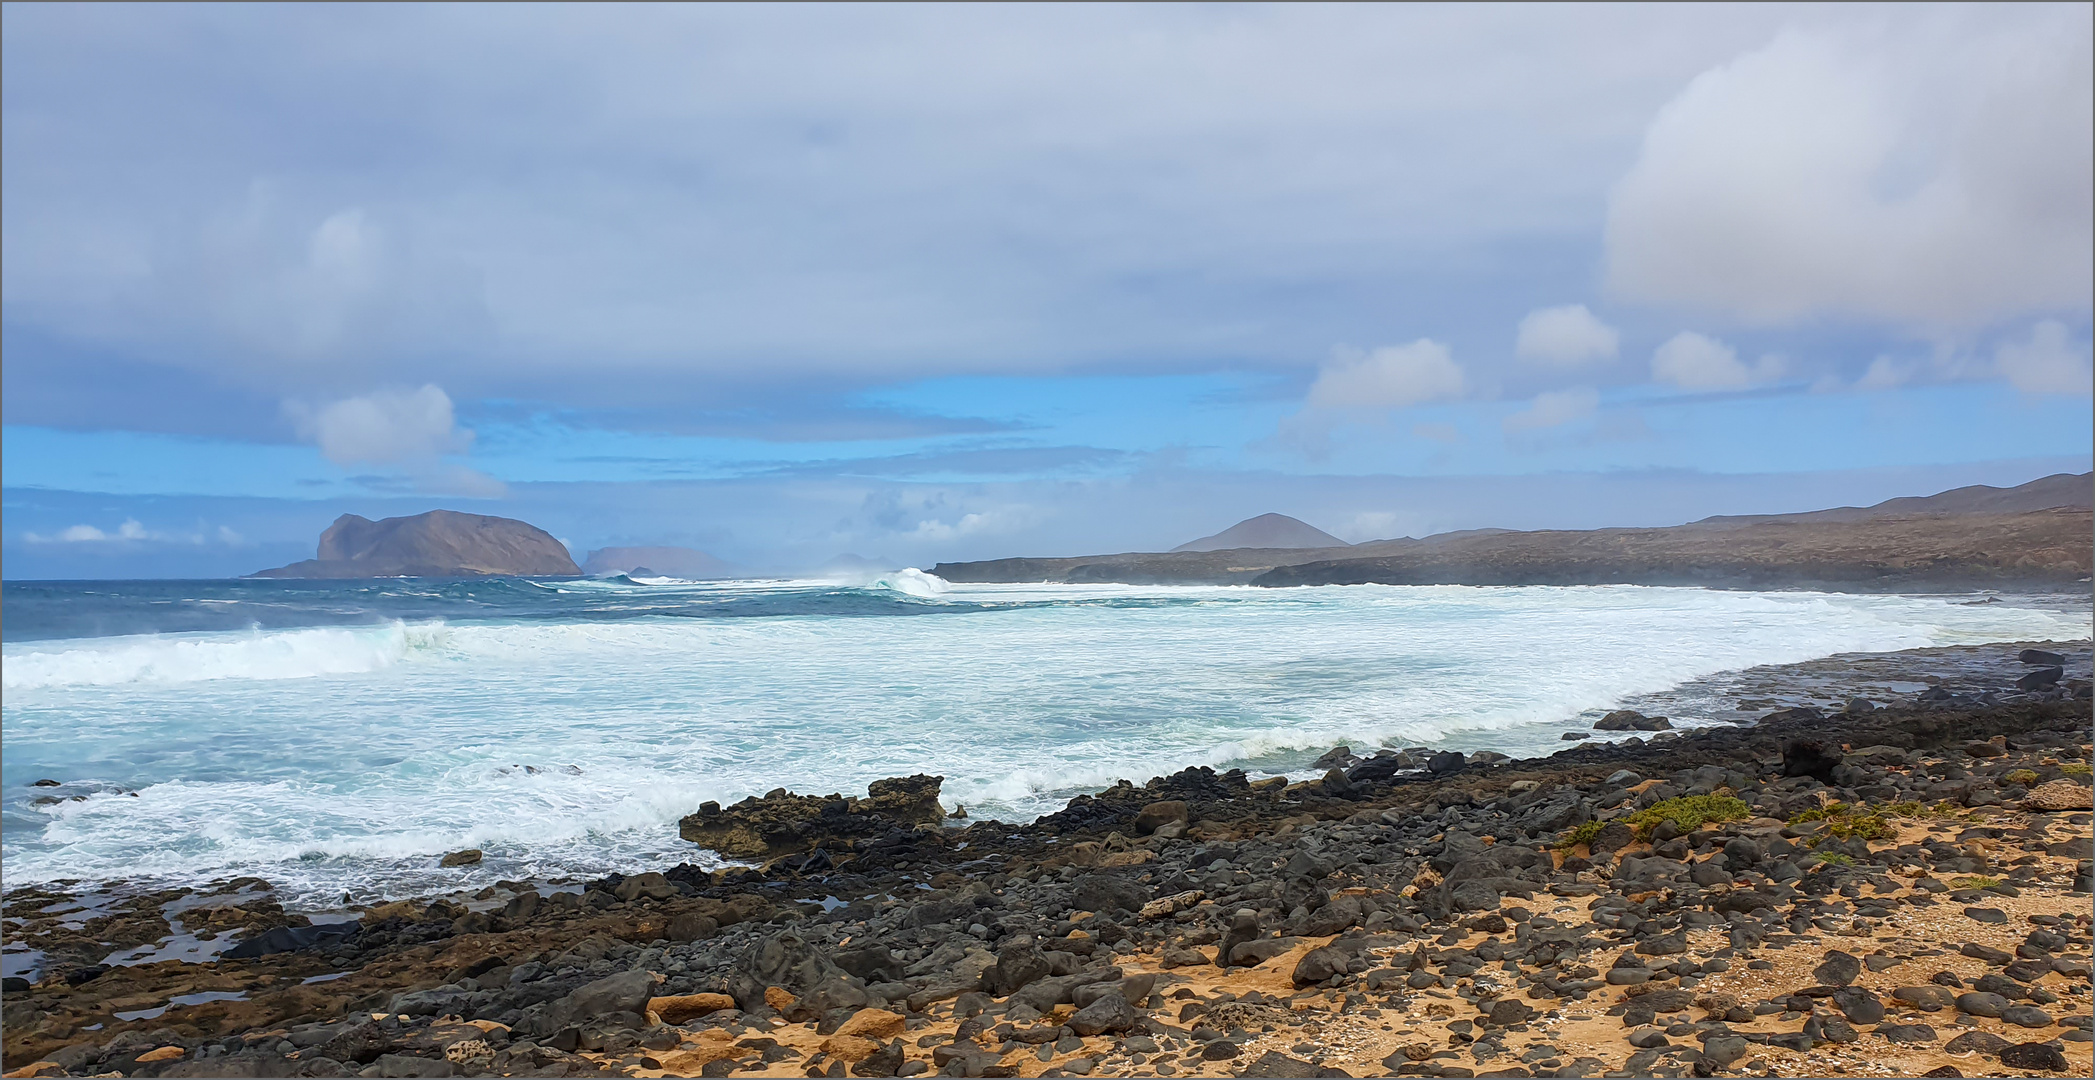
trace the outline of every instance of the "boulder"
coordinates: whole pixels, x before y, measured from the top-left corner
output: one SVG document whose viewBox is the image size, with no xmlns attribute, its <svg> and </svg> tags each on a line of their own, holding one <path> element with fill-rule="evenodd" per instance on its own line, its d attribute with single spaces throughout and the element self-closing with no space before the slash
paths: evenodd
<svg viewBox="0 0 2095 1080">
<path fill-rule="evenodd" d="M 761 798 L 751 797 L 725 809 L 710 801 L 678 822 L 681 838 L 734 858 L 767 859 L 810 850 L 822 842 L 876 837 L 925 825 L 942 826 L 946 816 L 938 800 L 943 777 L 919 775 L 873 781 L 865 798 L 797 795 L 780 789 Z"/>
<path fill-rule="evenodd" d="M 2041 1075 L 2058 1076 L 2070 1075 L 2071 1063 L 2061 1049 L 2042 1042 L 2029 1042 L 2004 1046 L 1998 1053 L 2002 1066 L 2032 1071 Z"/>
<path fill-rule="evenodd" d="M 1844 988 L 1851 983 L 1860 975 L 1862 968 L 1861 961 L 1852 955 L 1838 950 L 1832 950 L 1825 954 L 1824 961 L 1813 970 L 1813 977 L 1819 984 Z"/>
<path fill-rule="evenodd" d="M 1100 913 L 1117 911 L 1138 912 L 1149 900 L 1148 892 L 1139 885 L 1112 874 L 1093 873 L 1080 876 L 1072 885 L 1068 901 L 1072 909 Z"/>
<path fill-rule="evenodd" d="M 2095 788 L 2068 778 L 2060 778 L 2039 785 L 2024 796 L 2023 803 L 2026 808 L 2048 812 L 2095 809 Z"/>
<path fill-rule="evenodd" d="M 1066 1021 L 1066 1025 L 1077 1035 L 1086 1037 L 1111 1032 L 1125 1031 L 1138 1025 L 1142 1018 L 1122 994 L 1115 992 L 1107 994 L 1078 1010 Z"/>
<path fill-rule="evenodd" d="M 870 1002 L 861 982 L 837 967 L 822 951 L 789 930 L 757 942 L 734 966 L 727 977 L 727 990 L 745 1012 L 767 1005 L 766 990 L 783 989 L 798 1005 L 818 1013 L 834 1008 L 861 1008 Z"/>
<path fill-rule="evenodd" d="M 2058 666 L 2047 666 L 2031 671 L 2018 678 L 2015 684 L 2020 690 L 2043 690 L 2055 685 L 2063 676 L 2063 668 Z"/>
<path fill-rule="evenodd" d="M 1835 992 L 1832 997 L 1833 1004 L 1849 1022 L 1860 1024 L 1874 1024 L 1880 1022 L 1886 1014 L 1885 1006 L 1871 990 L 1859 987 L 1847 986 Z"/>
<path fill-rule="evenodd" d="M 981 980 L 983 991 L 997 997 L 1006 996 L 1052 973 L 1051 965 L 1035 941 L 1028 937 L 1007 944 L 998 951 L 996 964 L 985 970 Z"/>
<path fill-rule="evenodd" d="M 537 1030 L 548 1034 L 617 1013 L 643 1014 L 653 996 L 657 981 L 653 973 L 643 970 L 633 970 L 593 981 L 550 1003 L 539 1019 Z"/>
<path fill-rule="evenodd" d="M 1783 777 L 1808 776 L 1829 783 L 1834 769 L 1840 765 L 1844 755 L 1838 745 L 1815 739 L 1793 739 L 1782 742 Z"/>
<path fill-rule="evenodd" d="M 1296 943 L 1295 938 L 1262 938 L 1237 945 L 1230 950 L 1230 965 L 1242 967 L 1255 967 L 1292 949 Z"/>
<path fill-rule="evenodd" d="M 1188 804 L 1181 799 L 1149 803 L 1134 818 L 1133 827 L 1136 835 L 1147 836 L 1168 824 L 1187 824 L 1190 820 Z"/>
<path fill-rule="evenodd" d="M 439 863 L 440 867 L 447 868 L 477 865 L 483 860 L 483 852 L 479 849 L 467 849 L 443 855 Z"/>
<path fill-rule="evenodd" d="M 1261 1078 L 1307 1078 L 1345 1076 L 1350 1075 L 1339 1069 L 1321 1066 L 1274 1051 L 1268 1051 L 1245 1067 L 1242 1076 Z"/>
<path fill-rule="evenodd" d="M 1297 964 L 1291 976 L 1292 983 L 1298 987 L 1320 984 L 1334 976 L 1346 974 L 1351 958 L 1346 952 L 1328 945 L 1308 951 Z"/>
<path fill-rule="evenodd" d="M 2011 1044 L 1999 1036 L 1986 1031 L 1973 1029 L 1962 1033 L 1949 1040 L 1944 1047 L 1945 1051 L 1951 1053 L 1977 1052 L 1996 1055 Z"/>
<path fill-rule="evenodd" d="M 1460 752 L 1444 751 L 1432 754 L 1427 763 L 1427 771 L 1434 775 L 1443 775 L 1461 771 L 1465 765 L 1465 756 Z"/>
</svg>

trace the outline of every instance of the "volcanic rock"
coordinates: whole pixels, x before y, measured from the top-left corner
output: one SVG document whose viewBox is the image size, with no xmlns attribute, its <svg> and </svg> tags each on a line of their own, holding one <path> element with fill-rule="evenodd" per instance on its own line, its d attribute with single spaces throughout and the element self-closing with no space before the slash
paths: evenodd
<svg viewBox="0 0 2095 1080">
<path fill-rule="evenodd" d="M 945 815 L 937 801 L 943 777 L 921 774 L 872 782 L 865 798 L 803 796 L 782 791 L 745 799 L 725 809 L 710 801 L 679 821 L 680 837 L 734 858 L 765 859 L 810 850 L 820 843 L 874 837 L 923 825 L 941 826 Z"/>
</svg>

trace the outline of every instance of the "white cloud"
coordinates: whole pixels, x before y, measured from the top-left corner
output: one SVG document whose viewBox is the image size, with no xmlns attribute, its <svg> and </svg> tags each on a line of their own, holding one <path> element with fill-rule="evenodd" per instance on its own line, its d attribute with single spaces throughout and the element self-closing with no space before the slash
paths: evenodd
<svg viewBox="0 0 2095 1080">
<path fill-rule="evenodd" d="M 468 466 L 441 460 L 444 455 L 465 454 L 473 444 L 474 432 L 457 426 L 451 399 L 440 387 L 430 384 L 414 390 L 388 389 L 338 400 L 317 409 L 300 402 L 286 402 L 285 409 L 297 421 L 300 434 L 317 445 L 324 456 L 335 464 L 393 466 L 407 473 L 416 489 L 427 493 L 498 499 L 508 493 L 505 483 Z"/>
<path fill-rule="evenodd" d="M 2088 309 L 2094 284 L 2088 254 L 2095 241 L 2095 158 L 2089 135 L 2095 116 L 2088 7 L 2062 5 L 1991 12 L 1947 10 L 1862 31 L 1794 30 L 1695 79 L 1650 123 L 1638 161 L 1612 192 L 1606 229 L 1607 277 L 1621 296 L 1698 309 L 1753 323 L 1780 325 L 1827 313 L 1927 330 L 1971 328 L 2022 315 Z"/>
<path fill-rule="evenodd" d="M 2027 340 L 2003 342 L 1995 351 L 1996 368 L 2015 388 L 2026 393 L 2087 395 L 2095 391 L 2095 375 L 2086 349 L 2071 341 L 2065 325 L 2053 320 L 2044 320 L 2033 325 Z"/>
<path fill-rule="evenodd" d="M 1619 346 L 1619 332 L 1597 319 L 1582 303 L 1534 310 L 1522 319 L 1518 328 L 1515 353 L 1521 359 L 1563 367 L 1570 367 L 1616 356 Z"/>
<path fill-rule="evenodd" d="M 445 454 L 462 453 L 471 445 L 472 433 L 456 428 L 452 402 L 442 389 L 432 384 L 416 390 L 384 390 L 339 400 L 313 411 L 293 404 L 290 409 L 300 417 L 300 433 L 317 444 L 324 456 L 338 464 L 389 464 L 429 460 Z"/>
<path fill-rule="evenodd" d="M 1597 390 L 1587 387 L 1579 387 L 1564 390 L 1543 392 L 1537 395 L 1529 407 L 1505 418 L 1502 425 L 1507 433 L 1553 428 L 1594 415 L 1598 408 L 1600 396 Z"/>
<path fill-rule="evenodd" d="M 1734 348 L 1720 341 L 1696 332 L 1684 331 L 1660 345 L 1654 353 L 1652 370 L 1655 380 L 1688 389 L 1703 390 L 1741 389 L 1780 378 L 1786 366 L 1780 356 L 1765 355 L 1751 367 L 1740 361 Z"/>
<path fill-rule="evenodd" d="M 160 534 L 147 530 L 137 519 L 127 518 L 114 531 L 107 531 L 90 524 L 75 524 L 50 535 L 24 531 L 23 540 L 33 543 L 53 543 L 86 544 L 166 539 Z"/>
<path fill-rule="evenodd" d="M 1869 367 L 1854 385 L 1855 389 L 1864 391 L 1891 389 L 1903 385 L 1912 379 L 1916 370 L 1914 365 L 1898 361 L 1889 356 L 1881 355 L 1873 359 Z"/>
<path fill-rule="evenodd" d="M 922 519 L 906 536 L 911 539 L 934 541 L 949 541 L 965 537 L 1008 533 L 1023 527 L 1034 518 L 1022 508 L 1005 509 L 966 513 L 951 524 L 937 519 Z"/>
<path fill-rule="evenodd" d="M 1376 410 L 1398 408 L 1459 397 L 1465 388 L 1465 376 L 1445 345 L 1423 338 L 1406 345 L 1380 347 L 1368 352 L 1343 346 L 1335 351 L 1333 361 L 1324 366 L 1308 393 L 1307 404 L 1312 408 L 1336 410 Z"/>
</svg>

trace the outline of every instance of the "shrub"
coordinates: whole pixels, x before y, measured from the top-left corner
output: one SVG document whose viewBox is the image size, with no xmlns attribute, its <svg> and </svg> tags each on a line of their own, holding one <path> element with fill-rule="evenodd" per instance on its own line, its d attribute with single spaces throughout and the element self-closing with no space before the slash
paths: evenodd
<svg viewBox="0 0 2095 1080">
<path fill-rule="evenodd" d="M 2003 775 L 2003 780 L 2010 783 L 2028 786 L 2035 783 L 2038 778 L 2038 773 L 2025 768 L 2012 770 Z"/>
<path fill-rule="evenodd" d="M 1594 818 L 1564 833 L 1555 845 L 1558 851 L 1568 851 L 1580 845 L 1589 843 L 1598 834 L 1604 823 Z"/>
<path fill-rule="evenodd" d="M 1818 862 L 1838 866 L 1854 866 L 1854 858 L 1843 853 L 1831 852 L 1814 852 L 1813 856 Z"/>
<path fill-rule="evenodd" d="M 1707 823 L 1737 820 L 1751 816 L 1750 806 L 1737 798 L 1717 795 L 1697 795 L 1667 799 L 1628 816 L 1623 820 L 1632 827 L 1640 838 L 1647 837 L 1660 822 L 1671 820 L 1682 833 L 1692 832 Z"/>
<path fill-rule="evenodd" d="M 2066 775 L 2078 778 L 2087 778 L 2095 773 L 2095 768 L 2084 762 L 2066 762 L 2059 767 Z"/>
<path fill-rule="evenodd" d="M 1953 888 L 1961 890 L 1966 889 L 1986 889 L 1998 887 L 2003 883 L 2001 879 L 1988 876 L 1968 876 L 1953 880 L 1951 884 Z"/>
</svg>

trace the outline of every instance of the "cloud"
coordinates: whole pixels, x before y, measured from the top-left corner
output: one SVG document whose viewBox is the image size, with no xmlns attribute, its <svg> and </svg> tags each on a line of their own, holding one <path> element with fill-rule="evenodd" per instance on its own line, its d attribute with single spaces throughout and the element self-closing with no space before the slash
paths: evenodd
<svg viewBox="0 0 2095 1080">
<path fill-rule="evenodd" d="M 1655 349 L 1652 365 L 1653 377 L 1658 381 L 1691 390 L 1725 390 L 1740 389 L 1779 378 L 1785 366 L 1780 357 L 1766 354 L 1751 368 L 1739 360 L 1733 347 L 1699 333 L 1684 330 Z"/>
<path fill-rule="evenodd" d="M 148 539 L 151 535 L 137 519 L 127 519 L 113 532 L 108 532 L 89 524 L 77 524 L 61 530 L 54 535 L 43 535 L 31 532 L 23 533 L 24 539 L 34 543 L 100 543 L 112 541 L 134 541 Z"/>
<path fill-rule="evenodd" d="M 1601 322 L 1582 303 L 1534 310 L 1522 319 L 1518 328 L 1515 352 L 1520 359 L 1562 367 L 1571 367 L 1616 356 L 1619 346 L 1619 334 L 1615 329 Z"/>
<path fill-rule="evenodd" d="M 1889 356 L 1881 355 L 1874 358 L 1864 373 L 1854 384 L 1854 389 L 1867 391 L 1891 389 L 1905 384 L 1912 379 L 1916 371 L 1914 364 L 1901 362 Z"/>
<path fill-rule="evenodd" d="M 129 547 L 143 542 L 205 545 L 214 542 L 226 546 L 243 546 L 248 543 L 240 533 L 224 525 L 212 527 L 199 523 L 194 530 L 186 533 L 170 533 L 146 528 L 137 518 L 127 518 L 112 530 L 105 530 L 94 525 L 84 523 L 72 525 L 49 534 L 27 531 L 20 535 L 25 542 L 41 545 L 83 545 L 107 547 Z"/>
<path fill-rule="evenodd" d="M 1597 390 L 1589 387 L 1579 387 L 1558 391 L 1549 391 L 1538 394 L 1529 407 L 1505 418 L 1502 425 L 1507 434 L 1553 428 L 1594 415 L 1599 406 L 1600 396 Z"/>
<path fill-rule="evenodd" d="M 1308 393 L 1307 404 L 1310 408 L 1340 411 L 1360 411 L 1393 409 L 1459 397 L 1465 389 L 1465 376 L 1445 345 L 1423 338 L 1404 346 L 1386 346 L 1367 351 L 1343 346 L 1334 351 L 1333 361 L 1323 367 Z"/>
<path fill-rule="evenodd" d="M 1825 314 L 1927 330 L 1974 328 L 2033 313 L 2089 310 L 2092 289 L 2089 249 L 2095 242 L 2095 156 L 2089 8 L 2076 5 L 2020 8 L 1989 14 L 1954 9 L 1862 29 L 1796 29 L 1697 77 L 1651 121 L 1638 160 L 1611 193 L 1605 234 L 1607 284 L 1624 298 L 1701 310 L 1751 324 L 1786 324 Z"/>
<path fill-rule="evenodd" d="M 964 373 L 1198 369 L 1219 357 L 1278 370 L 1336 340 L 1383 340 L 1392 317 L 1507 320 L 1489 304 L 1504 264 L 1461 257 L 1488 246 L 1528 269 L 1590 233 L 1592 210 L 1653 108 L 1696 72 L 1762 40 L 1790 15 L 1753 9 L 1530 9 L 1519 64 L 1508 66 L 1505 22 L 1487 10 L 1225 6 L 932 9 L 871 6 L 818 22 L 788 8 L 486 9 L 465 20 L 441 10 L 142 8 L 119 26 L 85 8 L 10 8 L 0 67 L 6 71 L 4 253 L 8 324 L 46 336 L 78 363 L 151 365 L 225 383 L 222 393 L 327 400 L 386 383 L 436 381 L 460 402 L 497 398 L 601 411 L 609 427 L 643 384 L 649 412 L 703 414 L 723 381 L 881 383 Z M 11 415 L 37 403 L 8 387 Z"/>
<path fill-rule="evenodd" d="M 2088 395 L 2095 391 L 2095 376 L 2087 349 L 2070 340 L 2066 326 L 2054 320 L 2045 320 L 2034 324 L 2026 341 L 2008 341 L 1999 345 L 1995 354 L 1995 367 L 2016 389 L 2026 393 Z"/>
<path fill-rule="evenodd" d="M 456 427 L 451 398 L 433 383 L 414 390 L 385 390 L 339 400 L 313 410 L 296 404 L 288 407 L 298 415 L 300 434 L 315 443 L 329 460 L 342 465 L 417 462 L 469 450 L 473 434 Z"/>
<path fill-rule="evenodd" d="M 327 459 L 339 465 L 397 466 L 407 475 L 373 477 L 379 486 L 398 486 L 434 494 L 449 494 L 479 498 L 498 498 L 507 493 L 503 482 L 463 465 L 441 460 L 444 456 L 467 453 L 473 442 L 473 432 L 457 426 L 450 397 L 439 387 L 430 383 L 414 390 L 388 389 L 342 399 L 317 408 L 291 401 L 284 408 L 297 422 L 300 435 L 315 444 Z"/>
</svg>

